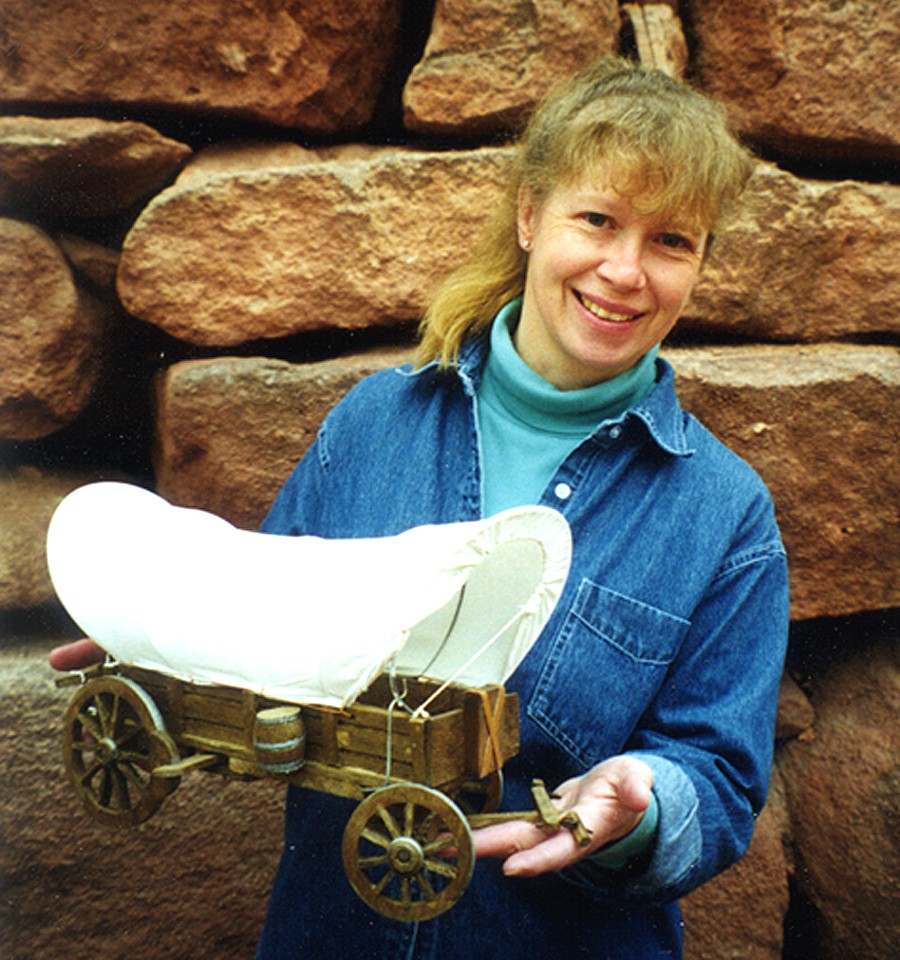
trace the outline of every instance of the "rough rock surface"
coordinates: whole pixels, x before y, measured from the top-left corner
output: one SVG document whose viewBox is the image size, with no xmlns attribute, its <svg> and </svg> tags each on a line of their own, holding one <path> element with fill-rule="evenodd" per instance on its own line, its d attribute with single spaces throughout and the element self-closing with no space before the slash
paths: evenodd
<svg viewBox="0 0 900 960">
<path fill-rule="evenodd" d="M 896 639 L 886 631 L 880 636 L 856 637 L 857 649 L 851 657 L 816 676 L 811 694 L 817 715 L 814 737 L 792 741 L 781 751 L 780 764 L 785 781 L 797 860 L 796 883 L 819 913 L 821 960 L 880 960 L 895 955 L 898 932 L 897 903 L 900 856 L 897 827 L 900 816 L 900 769 L 898 762 L 896 725 L 900 704 L 900 664 Z M 897 555 L 885 549 L 884 558 Z"/>
<path fill-rule="evenodd" d="M 163 136 L 145 124 L 133 122 L 110 122 L 92 118 L 46 119 L 18 116 L 0 118 L 0 208 L 57 216 L 73 215 L 83 217 L 105 216 L 124 210 L 164 186 L 190 156 L 189 146 Z"/>
<path fill-rule="evenodd" d="M 545 0 L 537 5 L 529 0 L 437 0 L 431 32 L 421 61 L 413 70 L 404 89 L 404 124 L 411 131 L 428 134 L 484 135 L 512 129 L 558 77 L 565 76 L 600 54 L 616 52 L 620 18 L 615 0 Z"/>
<path fill-rule="evenodd" d="M 36 4 L 31 0 L 6 0 L 0 7 L 0 30 L 6 54 L 0 61 L 0 98 L 5 102 L 47 102 L 57 104 L 126 104 L 132 107 L 179 108 L 273 123 L 320 133 L 331 133 L 359 126 L 370 118 L 393 53 L 399 17 L 399 0 L 368 0 L 364 3 L 346 3 L 333 0 L 274 0 L 265 4 L 207 0 L 162 6 L 154 0 L 77 0 L 65 3 Z"/>
<path fill-rule="evenodd" d="M 225 358 L 203 361 L 189 361 L 174 365 L 159 380 L 157 394 L 157 491 L 172 502 L 210 510 L 242 528 L 255 529 L 264 517 L 280 487 L 313 440 L 323 417 L 348 389 L 368 373 L 407 361 L 410 350 L 383 349 L 345 359 L 299 365 L 263 358 Z"/>
<path fill-rule="evenodd" d="M 28 440 L 46 436 L 73 421 L 88 404 L 97 380 L 107 307 L 76 287 L 68 264 L 55 242 L 39 228 L 16 220 L 0 218 L 0 437 L 9 440 Z"/>
<path fill-rule="evenodd" d="M 815 710 L 802 688 L 786 673 L 782 678 L 779 691 L 776 725 L 776 740 L 786 741 L 802 735 L 812 728 L 815 722 Z"/>
<path fill-rule="evenodd" d="M 66 494 L 80 485 L 99 479 L 97 475 L 46 472 L 34 467 L 20 467 L 12 471 L 0 470 L 0 611 L 22 610 L 56 604 L 55 596 L 47 568 L 45 546 L 47 528 L 53 511 Z"/>
<path fill-rule="evenodd" d="M 900 6 L 875 0 L 804 0 L 690 0 L 693 30 L 697 39 L 696 65 L 702 87 L 728 105 L 742 130 L 775 149 L 802 156 L 860 159 L 896 159 L 900 156 L 900 88 L 896 82 L 900 61 L 897 39 L 900 28 Z"/>
<path fill-rule="evenodd" d="M 869 333 L 900 332 L 900 186 L 847 181 L 823 182 L 801 179 L 771 165 L 759 165 L 729 223 L 715 239 L 682 325 L 714 334 L 772 340 L 817 341 Z"/>
<path fill-rule="evenodd" d="M 56 690 L 46 659 L 52 642 L 11 638 L 7 632 L 0 650 L 0 761 L 4 774 L 0 813 L 4 831 L 0 860 L 3 894 L 0 900 L 0 954 L 7 960 L 53 960 L 66 956 L 102 960 L 245 960 L 253 955 L 281 848 L 283 799 L 281 787 L 271 782 L 235 783 L 205 772 L 187 776 L 151 820 L 131 830 L 113 831 L 95 824 L 82 809 L 68 783 L 62 760 L 62 718 L 72 690 Z"/>
<path fill-rule="evenodd" d="M 87 281 L 102 294 L 115 295 L 115 281 L 120 255 L 118 251 L 71 233 L 60 233 L 55 236 L 56 241 L 77 276 Z"/>
<path fill-rule="evenodd" d="M 727 871 L 693 892 L 681 902 L 685 925 L 685 957 L 691 960 L 780 960 L 783 950 L 784 922 L 788 907 L 788 872 L 783 839 L 789 828 L 782 786 L 776 769 L 773 776 L 768 802 L 757 822 L 753 838 L 745 856 Z"/>
<path fill-rule="evenodd" d="M 884 561 L 898 553 L 898 481 L 896 469 L 900 352 L 890 347 L 825 344 L 810 346 L 778 346 L 716 347 L 668 351 L 678 374 L 678 385 L 683 404 L 732 449 L 758 470 L 773 494 L 791 568 L 793 618 L 800 619 L 887 608 L 900 602 L 896 565 Z"/>
<path fill-rule="evenodd" d="M 284 165 L 283 148 L 279 148 L 277 165 L 222 175 L 223 155 L 216 156 L 216 172 L 204 180 L 188 167 L 184 180 L 158 195 L 144 211 L 125 240 L 117 285 L 126 310 L 180 338 L 197 344 L 228 345 L 326 327 L 362 327 L 418 318 L 430 291 L 469 250 L 474 233 L 496 197 L 508 153 L 498 147 L 446 153 L 393 149 L 341 152 L 292 167 Z"/>
<path fill-rule="evenodd" d="M 222 147 L 197 157 L 172 186 L 150 203 L 127 237 L 118 283 L 127 310 L 182 339 L 199 344 L 226 345 L 321 327 L 367 326 L 417 318 L 424 308 L 429 291 L 467 254 L 501 186 L 508 151 L 500 147 L 443 154 L 409 149 L 357 147 L 312 151 L 288 144 Z M 731 224 L 717 237 L 682 328 L 717 335 L 809 341 L 895 331 L 899 328 L 900 187 L 852 182 L 826 183 L 803 180 L 769 165 L 760 166 Z"/>
</svg>

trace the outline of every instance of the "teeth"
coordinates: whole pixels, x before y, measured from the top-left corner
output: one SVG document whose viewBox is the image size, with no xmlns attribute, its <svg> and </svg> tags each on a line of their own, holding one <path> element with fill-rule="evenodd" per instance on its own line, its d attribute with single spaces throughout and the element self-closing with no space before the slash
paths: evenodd
<svg viewBox="0 0 900 960">
<path fill-rule="evenodd" d="M 605 310 L 585 298 L 579 294 L 578 299 L 590 312 L 599 318 L 608 321 L 617 322 L 621 322 L 633 320 L 635 315 L 613 313 Z"/>
</svg>

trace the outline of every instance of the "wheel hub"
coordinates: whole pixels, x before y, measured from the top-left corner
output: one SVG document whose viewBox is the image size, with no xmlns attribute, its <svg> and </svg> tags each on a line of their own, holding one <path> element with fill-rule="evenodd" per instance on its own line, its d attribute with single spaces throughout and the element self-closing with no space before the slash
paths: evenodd
<svg viewBox="0 0 900 960">
<path fill-rule="evenodd" d="M 118 759 L 119 753 L 118 746 L 113 739 L 106 737 L 98 741 L 96 752 L 97 759 L 106 767 L 113 763 Z"/>
<path fill-rule="evenodd" d="M 423 869 L 425 861 L 423 850 L 419 843 L 411 837 L 397 837 L 388 845 L 387 854 L 392 869 L 399 874 L 406 875 L 417 873 Z"/>
</svg>

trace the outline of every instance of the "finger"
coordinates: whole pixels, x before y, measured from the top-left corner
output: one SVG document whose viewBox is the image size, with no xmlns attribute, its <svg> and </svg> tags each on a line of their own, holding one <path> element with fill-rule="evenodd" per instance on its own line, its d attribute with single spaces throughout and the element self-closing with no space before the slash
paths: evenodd
<svg viewBox="0 0 900 960">
<path fill-rule="evenodd" d="M 504 863 L 503 870 L 507 876 L 529 877 L 548 872 L 560 870 L 581 858 L 582 852 L 570 831 L 565 829 L 550 833 L 544 832 L 540 843 L 530 848 L 511 854 Z"/>
<path fill-rule="evenodd" d="M 651 787 L 646 778 L 635 773 L 623 779 L 619 786 L 619 798 L 622 804 L 632 811 L 639 812 L 646 810 L 650 803 Z"/>
<path fill-rule="evenodd" d="M 49 655 L 50 666 L 57 670 L 64 671 L 81 669 L 95 663 L 101 662 L 105 657 L 105 652 L 93 639 L 86 638 L 55 648 Z"/>
<path fill-rule="evenodd" d="M 515 853 L 532 847 L 542 842 L 546 836 L 545 832 L 524 821 L 516 820 L 484 827 L 473 831 L 474 850 L 476 857 L 498 857 L 505 858 Z"/>
</svg>

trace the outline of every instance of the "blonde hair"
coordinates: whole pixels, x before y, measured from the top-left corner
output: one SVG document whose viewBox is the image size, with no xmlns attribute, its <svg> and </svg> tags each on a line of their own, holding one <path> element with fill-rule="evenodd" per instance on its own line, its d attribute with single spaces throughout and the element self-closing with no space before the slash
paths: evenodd
<svg viewBox="0 0 900 960">
<path fill-rule="evenodd" d="M 712 233 L 739 195 L 752 171 L 752 158 L 731 131 L 723 109 L 705 95 L 664 74 L 617 58 L 604 57 L 595 61 L 553 89 L 535 109 L 513 156 L 506 188 L 471 257 L 440 286 L 421 323 L 417 366 L 436 360 L 444 367 L 454 364 L 464 341 L 486 329 L 501 306 L 523 293 L 527 256 L 517 243 L 517 203 L 523 188 L 538 208 L 558 185 L 588 174 L 598 174 L 618 192 L 640 203 L 641 212 L 686 215 Z"/>
</svg>

